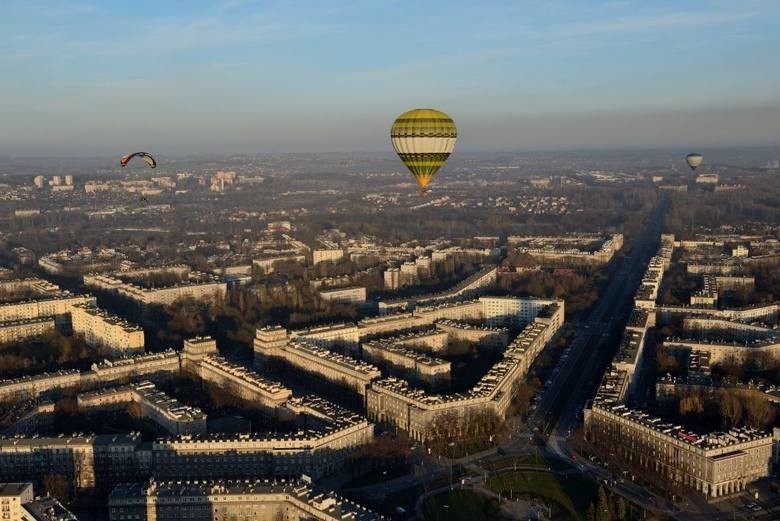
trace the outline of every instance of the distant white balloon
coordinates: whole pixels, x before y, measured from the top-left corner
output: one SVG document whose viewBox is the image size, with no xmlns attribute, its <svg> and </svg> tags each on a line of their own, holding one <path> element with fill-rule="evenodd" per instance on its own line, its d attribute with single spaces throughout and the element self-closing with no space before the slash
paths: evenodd
<svg viewBox="0 0 780 521">
<path fill-rule="evenodd" d="M 703 161 L 703 156 L 698 153 L 691 153 L 686 156 L 686 161 L 692 171 L 695 171 L 697 167 L 701 165 Z"/>
</svg>

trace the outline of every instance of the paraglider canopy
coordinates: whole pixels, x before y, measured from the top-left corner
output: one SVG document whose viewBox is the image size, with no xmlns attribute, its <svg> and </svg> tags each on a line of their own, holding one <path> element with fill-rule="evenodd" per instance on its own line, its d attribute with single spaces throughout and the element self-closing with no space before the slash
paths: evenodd
<svg viewBox="0 0 780 521">
<path fill-rule="evenodd" d="M 699 153 L 691 153 L 686 156 L 686 161 L 692 171 L 695 171 L 698 166 L 703 162 L 703 156 Z"/>
<path fill-rule="evenodd" d="M 146 163 L 150 168 L 156 168 L 156 161 L 150 153 L 144 152 L 136 152 L 124 156 L 120 159 L 120 163 L 121 167 L 125 167 L 133 158 L 137 157 L 141 157 Z"/>
<path fill-rule="evenodd" d="M 391 128 L 391 141 L 394 148 L 399 157 L 415 178 L 421 188 L 421 193 L 425 195 L 427 185 L 445 162 L 453 151 L 457 137 L 457 131 L 454 121 L 446 113 L 433 109 L 414 109 L 401 114 L 395 121 Z"/>
</svg>

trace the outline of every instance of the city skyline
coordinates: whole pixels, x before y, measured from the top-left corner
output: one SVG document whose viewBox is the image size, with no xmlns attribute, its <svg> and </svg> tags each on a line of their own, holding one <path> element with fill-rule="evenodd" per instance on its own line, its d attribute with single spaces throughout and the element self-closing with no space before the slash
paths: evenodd
<svg viewBox="0 0 780 521">
<path fill-rule="evenodd" d="M 0 28 L 5 35 L 0 56 L 0 107 L 6 124 L 0 128 L 0 155 L 111 155 L 124 146 L 183 154 L 354 151 L 389 150 L 388 130 L 394 118 L 409 107 L 431 106 L 448 111 L 459 125 L 459 151 L 494 150 L 532 151 L 561 149 L 744 146 L 776 145 L 780 122 L 779 70 L 771 65 L 780 37 L 773 29 L 780 17 L 780 5 L 761 0 L 746 2 L 590 2 L 447 4 L 446 17 L 437 1 L 415 8 L 411 17 L 407 5 L 382 2 L 331 5 L 228 2 L 212 6 L 201 2 L 162 7 L 152 3 L 7 4 Z"/>
</svg>

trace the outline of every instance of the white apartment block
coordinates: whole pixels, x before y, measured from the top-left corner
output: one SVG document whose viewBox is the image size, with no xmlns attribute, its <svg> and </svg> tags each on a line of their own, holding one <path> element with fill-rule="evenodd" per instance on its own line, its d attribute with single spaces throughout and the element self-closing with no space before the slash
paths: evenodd
<svg viewBox="0 0 780 521">
<path fill-rule="evenodd" d="M 264 378 L 253 371 L 247 369 L 242 366 L 232 363 L 217 355 L 207 355 L 198 366 L 198 373 L 204 381 L 212 383 L 258 406 L 268 409 L 276 408 L 292 396 L 292 391 L 278 383 Z"/>
<path fill-rule="evenodd" d="M 15 342 L 25 339 L 43 336 L 50 331 L 55 330 L 55 321 L 54 317 L 39 317 L 37 318 L 25 319 L 0 322 L 0 344 Z"/>
<path fill-rule="evenodd" d="M 665 341 L 662 345 L 673 350 L 684 350 L 705 352 L 709 353 L 711 364 L 716 364 L 732 358 L 738 363 L 751 362 L 761 369 L 766 361 L 770 365 L 775 365 L 780 358 L 780 340 L 771 338 L 757 339 L 744 342 L 734 342 L 730 343 L 688 339 L 674 339 Z"/>
<path fill-rule="evenodd" d="M 110 521 L 179 521 L 185 511 L 188 521 L 239 520 L 270 521 L 300 519 L 312 521 L 379 521 L 381 516 L 330 492 L 313 491 L 309 483 L 301 480 L 262 480 L 232 481 L 228 480 L 184 482 L 178 481 L 150 481 L 147 485 L 135 484 L 122 484 L 114 488 L 108 499 Z"/>
<path fill-rule="evenodd" d="M 464 340 L 470 342 L 475 343 L 484 348 L 503 349 L 509 344 L 510 338 L 508 329 L 504 327 L 481 326 L 447 319 L 442 319 L 435 323 L 437 329 L 447 333 L 449 339 Z"/>
<path fill-rule="evenodd" d="M 312 256 L 313 264 L 316 265 L 323 262 L 338 262 L 342 260 L 345 256 L 345 250 L 338 248 L 332 248 L 328 249 L 312 249 Z"/>
<path fill-rule="evenodd" d="M 769 476 L 773 451 L 773 434 L 745 429 L 733 429 L 728 432 L 702 436 L 686 431 L 681 427 L 666 423 L 645 413 L 629 409 L 622 405 L 595 403 L 591 409 L 586 410 L 585 423 L 588 436 L 609 447 L 627 462 L 661 476 L 668 482 L 685 486 L 713 498 L 741 491 L 751 482 Z"/>
<path fill-rule="evenodd" d="M 542 310 L 551 305 L 559 303 L 559 301 L 552 299 L 522 298 L 510 297 L 482 297 L 478 300 L 482 307 L 482 314 L 488 326 L 499 326 L 503 325 L 522 326 L 531 322 Z"/>
<path fill-rule="evenodd" d="M 12 295 L 17 292 L 24 292 L 29 295 L 25 300 L 0 302 L 0 322 L 24 320 L 46 317 L 55 317 L 58 322 L 67 319 L 71 311 L 72 306 L 82 303 L 95 303 L 94 297 L 87 295 L 74 295 L 67 291 L 61 291 L 58 286 L 47 281 L 33 278 L 34 279 L 18 279 L 0 282 L 0 293 L 7 293 Z"/>
<path fill-rule="evenodd" d="M 448 428 L 445 424 L 453 424 L 453 418 L 464 418 L 468 415 L 488 411 L 504 417 L 511 402 L 515 384 L 524 378 L 533 361 L 558 330 L 557 320 L 530 324 L 507 348 L 502 359 L 489 370 L 472 389 L 464 393 L 445 395 L 428 394 L 424 390 L 411 388 L 406 381 L 393 378 L 386 378 L 372 382 L 366 396 L 366 407 L 369 418 L 381 422 L 389 423 L 406 432 L 413 439 L 423 441 Z"/>
<path fill-rule="evenodd" d="M 434 382 L 449 378 L 451 373 L 451 362 L 407 348 L 401 344 L 395 343 L 391 340 L 375 340 L 363 343 L 361 347 L 363 358 L 376 365 L 386 363 L 403 372 L 412 379 Z"/>
<path fill-rule="evenodd" d="M 32 483 L 0 483 L 0 518 L 4 521 L 21 521 L 29 519 L 25 516 L 26 512 L 23 505 L 34 500 Z"/>
<path fill-rule="evenodd" d="M 360 304 L 365 302 L 367 298 L 367 291 L 366 287 L 354 286 L 352 287 L 329 289 L 320 289 L 318 293 L 320 297 L 324 300 L 331 302 L 343 303 Z"/>
<path fill-rule="evenodd" d="M 117 294 L 134 302 L 141 306 L 156 305 L 169 305 L 177 300 L 185 298 L 192 298 L 196 300 L 214 301 L 225 295 L 227 290 L 227 284 L 218 277 L 210 274 L 191 271 L 188 266 L 173 266 L 161 268 L 154 268 L 131 271 L 115 275 L 84 275 L 84 284 L 88 287 Z M 127 280 L 148 274 L 170 272 L 184 278 L 170 286 L 154 287 L 143 287 Z"/>
<path fill-rule="evenodd" d="M 508 238 L 509 245 L 524 244 L 516 249 L 520 253 L 527 254 L 540 259 L 571 261 L 585 263 L 608 263 L 614 255 L 624 245 L 624 238 L 622 234 L 616 233 L 611 236 L 605 237 L 596 235 L 546 236 L 512 236 Z M 596 251 L 590 251 L 580 249 L 579 245 L 601 239 L 601 245 Z"/>
<path fill-rule="evenodd" d="M 300 370 L 315 374 L 319 377 L 345 387 L 361 396 L 365 396 L 366 389 L 371 381 L 381 377 L 381 373 L 377 367 L 360 361 L 351 357 L 339 354 L 317 346 L 299 341 L 290 341 L 280 350 L 264 350 L 262 346 L 255 339 L 255 352 L 261 351 L 265 356 L 276 356 L 281 358 L 287 363 Z"/>
<path fill-rule="evenodd" d="M 426 318 L 418 316 L 410 312 L 400 312 L 402 313 L 379 315 L 381 316 L 367 318 L 360 320 L 357 324 L 359 336 L 360 339 L 369 336 L 425 326 L 431 323 Z"/>
<path fill-rule="evenodd" d="M 264 270 L 262 271 L 267 274 L 274 272 L 276 262 L 277 263 L 284 262 L 292 262 L 304 265 L 306 260 L 305 255 L 294 253 L 272 256 L 255 259 L 252 262 L 253 267 Z"/>
<path fill-rule="evenodd" d="M 300 339 L 306 343 L 322 347 L 330 347 L 340 345 L 350 348 L 356 347 L 359 340 L 360 334 L 358 328 L 355 324 L 339 323 L 322 326 L 317 326 L 309 328 L 291 331 L 290 336 L 291 339 Z"/>
<path fill-rule="evenodd" d="M 124 407 L 131 403 L 138 404 L 144 416 L 153 421 L 172 435 L 205 433 L 207 417 L 199 408 L 185 405 L 157 390 L 152 382 L 143 381 L 134 384 L 77 394 L 77 403 L 80 410 L 87 412 L 91 409 L 113 409 Z"/>
<path fill-rule="evenodd" d="M 143 352 L 145 343 L 144 332 L 140 326 L 133 324 L 122 318 L 111 314 L 94 306 L 80 304 L 72 307 L 71 316 L 72 325 L 74 333 L 83 334 L 88 345 L 107 349 L 113 353 L 125 355 Z"/>
<path fill-rule="evenodd" d="M 401 275 L 400 268 L 396 267 L 390 267 L 385 270 L 383 274 L 383 288 L 390 291 L 398 289 L 401 287 Z"/>
</svg>

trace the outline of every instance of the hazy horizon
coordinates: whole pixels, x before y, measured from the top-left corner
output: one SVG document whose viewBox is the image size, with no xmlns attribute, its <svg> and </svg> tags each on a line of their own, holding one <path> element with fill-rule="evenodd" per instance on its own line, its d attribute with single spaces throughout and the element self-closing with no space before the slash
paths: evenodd
<svg viewBox="0 0 780 521">
<path fill-rule="evenodd" d="M 110 156 L 136 149 L 183 155 L 375 151 L 390 150 L 388 132 L 393 119 L 405 109 L 429 105 L 450 113 L 459 127 L 458 151 L 542 151 L 679 148 L 692 149 L 726 146 L 777 146 L 780 142 L 780 71 L 775 63 L 780 44 L 780 3 L 765 0 L 731 1 L 591 1 L 446 3 L 433 1 L 410 9 L 404 4 L 379 1 L 331 4 L 237 1 L 220 3 L 190 2 L 185 6 L 159 5 L 155 2 L 37 3 L 11 1 L 4 4 L 0 44 L 0 154 L 8 156 Z"/>
</svg>

